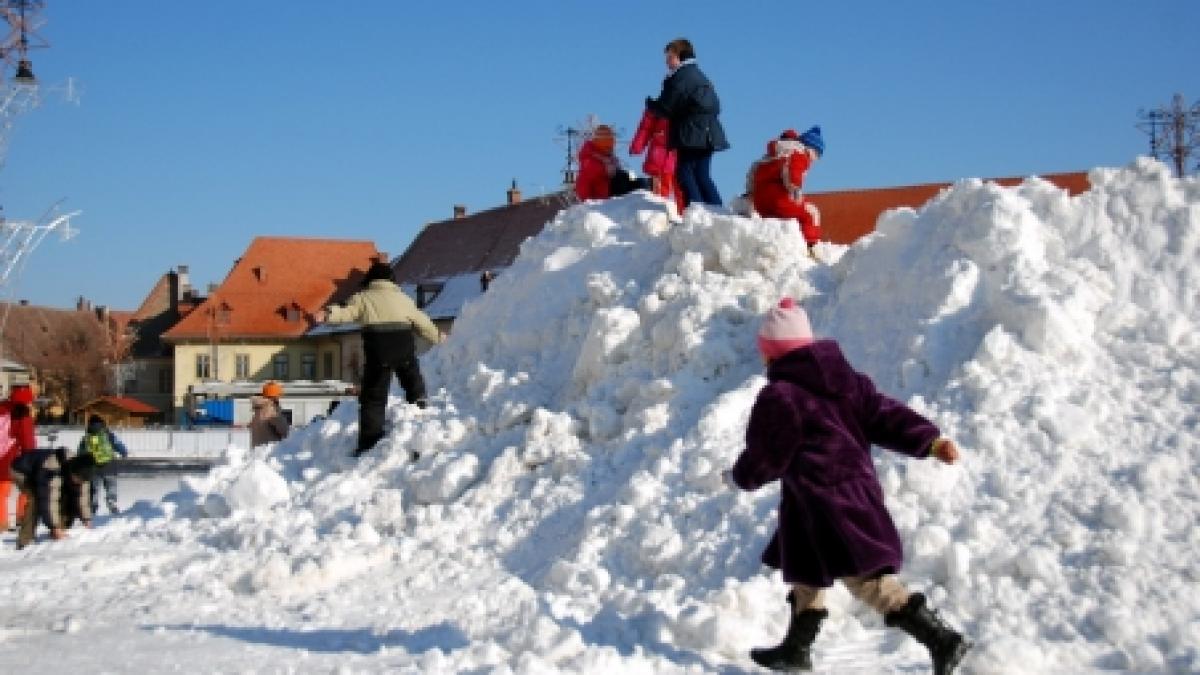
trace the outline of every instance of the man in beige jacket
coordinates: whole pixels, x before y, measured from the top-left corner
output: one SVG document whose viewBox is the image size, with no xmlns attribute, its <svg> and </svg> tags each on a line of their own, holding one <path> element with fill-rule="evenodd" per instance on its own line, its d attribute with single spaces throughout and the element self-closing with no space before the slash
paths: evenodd
<svg viewBox="0 0 1200 675">
<path fill-rule="evenodd" d="M 331 306 L 314 314 L 315 321 L 333 323 L 357 323 L 361 325 L 365 361 L 359 395 L 360 411 L 359 439 L 354 455 L 358 456 L 369 450 L 382 438 L 389 387 L 394 372 L 405 392 L 406 401 L 424 408 L 426 391 L 416 354 L 415 334 L 433 343 L 440 343 L 444 337 L 425 313 L 394 283 L 392 269 L 386 262 L 376 262 L 369 269 L 363 283 L 364 289 L 350 297 L 344 306 Z"/>
</svg>

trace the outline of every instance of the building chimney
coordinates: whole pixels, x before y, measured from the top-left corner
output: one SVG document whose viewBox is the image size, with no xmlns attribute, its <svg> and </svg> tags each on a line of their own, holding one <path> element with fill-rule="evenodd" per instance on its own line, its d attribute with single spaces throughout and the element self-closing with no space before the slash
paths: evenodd
<svg viewBox="0 0 1200 675">
<path fill-rule="evenodd" d="M 191 290 L 188 265 L 178 265 L 177 268 L 178 287 L 177 300 L 181 299 L 187 296 Z"/>
<path fill-rule="evenodd" d="M 208 283 L 207 291 L 210 296 L 215 293 L 219 287 L 217 283 L 213 282 Z"/>
<path fill-rule="evenodd" d="M 511 187 L 507 192 L 507 203 L 510 205 L 514 205 L 520 203 L 522 198 L 521 192 L 517 185 L 516 179 L 513 179 Z"/>
<path fill-rule="evenodd" d="M 467 214 L 467 207 L 461 204 L 457 204 L 453 206 L 453 218 L 458 219 L 465 218 Z"/>
<path fill-rule="evenodd" d="M 20 306 L 28 306 L 30 302 L 26 299 L 22 299 L 18 302 Z"/>
</svg>

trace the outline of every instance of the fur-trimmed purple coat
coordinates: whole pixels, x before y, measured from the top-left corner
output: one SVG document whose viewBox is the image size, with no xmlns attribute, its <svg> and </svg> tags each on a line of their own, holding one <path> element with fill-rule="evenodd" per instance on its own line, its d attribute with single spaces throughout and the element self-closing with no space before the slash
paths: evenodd
<svg viewBox="0 0 1200 675">
<path fill-rule="evenodd" d="M 833 340 L 821 340 L 794 350 L 772 363 L 768 370 L 769 384 L 760 392 L 753 407 L 747 431 L 747 445 L 732 469 L 733 480 L 744 490 L 754 490 L 777 479 L 782 481 L 778 529 L 761 557 L 765 564 L 781 570 L 786 582 L 826 588 L 839 578 L 898 572 L 902 562 L 902 542 L 888 512 L 869 451 L 873 444 L 916 457 L 927 457 L 939 431 L 933 423 L 900 402 L 879 393 L 869 378 L 853 369 Z"/>
</svg>

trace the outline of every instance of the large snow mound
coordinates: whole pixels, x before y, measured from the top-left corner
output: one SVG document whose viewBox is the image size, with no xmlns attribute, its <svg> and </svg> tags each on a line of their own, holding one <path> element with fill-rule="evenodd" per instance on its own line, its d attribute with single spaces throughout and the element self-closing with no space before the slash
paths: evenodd
<svg viewBox="0 0 1200 675">
<path fill-rule="evenodd" d="M 312 667 L 407 672 L 735 672 L 755 670 L 745 652 L 777 641 L 786 622 L 785 585 L 757 561 L 774 524 L 777 487 L 750 495 L 727 490 L 718 477 L 740 451 L 748 410 L 764 380 L 754 341 L 759 316 L 784 294 L 801 299 L 818 333 L 839 339 L 851 361 L 961 441 L 967 457 L 953 468 L 881 453 L 876 466 L 907 551 L 903 576 L 976 641 L 963 672 L 1200 671 L 1200 549 L 1199 336 L 1200 185 L 1146 159 L 1123 169 L 1095 169 L 1090 191 L 1074 198 L 1036 177 L 1012 189 L 978 181 L 961 181 L 920 209 L 888 212 L 876 233 L 849 248 L 821 245 L 822 264 L 809 260 L 794 222 L 748 219 L 695 207 L 674 223 L 664 202 L 642 194 L 570 207 L 524 244 L 514 265 L 462 313 L 449 340 L 423 357 L 423 369 L 436 395 L 426 411 L 392 399 L 389 434 L 368 457 L 351 461 L 357 410 L 351 404 L 275 446 L 229 453 L 224 464 L 167 499 L 60 544 L 33 547 L 0 563 L 17 588 L 35 581 L 39 591 L 13 597 L 23 651 L 51 645 L 77 630 L 120 641 L 148 668 L 199 668 L 186 654 L 205 653 L 204 669 L 273 668 L 290 654 Z M 911 672 L 925 668 L 925 652 L 835 588 L 814 659 L 823 672 Z"/>
</svg>

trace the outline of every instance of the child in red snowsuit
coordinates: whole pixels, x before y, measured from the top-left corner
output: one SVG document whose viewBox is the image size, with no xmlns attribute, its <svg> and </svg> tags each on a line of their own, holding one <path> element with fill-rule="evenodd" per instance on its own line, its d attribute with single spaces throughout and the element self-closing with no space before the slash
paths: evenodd
<svg viewBox="0 0 1200 675">
<path fill-rule="evenodd" d="M 801 190 L 805 174 L 815 161 L 823 154 L 824 144 L 819 126 L 814 126 L 803 134 L 798 134 L 793 130 L 785 130 L 779 138 L 769 142 L 766 155 L 752 165 L 747 177 L 747 190 L 755 210 L 762 217 L 787 219 L 794 218 L 799 221 L 801 231 L 810 250 L 820 239 L 820 215 L 815 205 L 805 198 Z"/>
<path fill-rule="evenodd" d="M 620 163 L 614 153 L 616 139 L 611 127 L 602 124 L 595 127 L 591 138 L 584 143 L 579 152 L 580 168 L 575 187 L 579 200 L 606 199 L 611 196 L 610 185 L 613 177 L 621 168 Z"/>
<path fill-rule="evenodd" d="M 34 400 L 33 390 L 27 385 L 14 385 L 8 399 L 0 402 L 0 438 L 0 530 L 7 530 L 11 525 L 8 513 L 8 506 L 13 484 L 10 474 L 11 463 L 21 454 L 36 449 L 36 443 L 34 421 L 30 407 Z M 18 521 L 25 508 L 25 496 L 22 492 L 18 497 L 15 513 Z"/>
<path fill-rule="evenodd" d="M 629 149 L 630 156 L 635 156 L 646 152 L 642 170 L 651 180 L 654 193 L 669 199 L 674 199 L 680 212 L 685 208 L 685 199 L 676 182 L 675 175 L 677 152 L 668 146 L 669 132 L 669 121 L 666 116 L 656 109 L 652 100 L 648 100 L 642 117 Z"/>
</svg>

